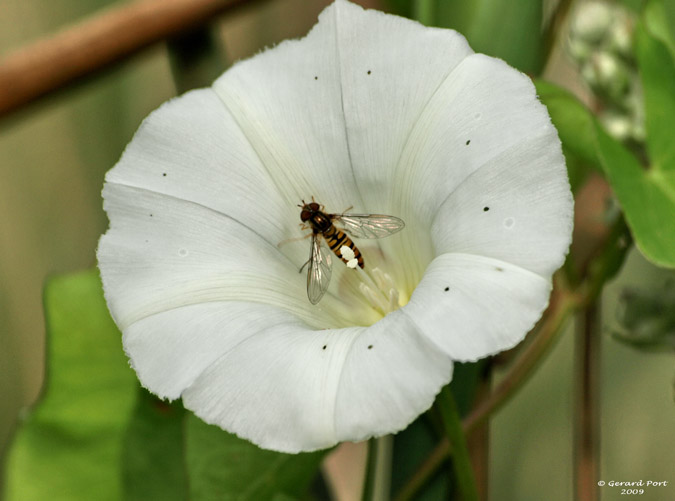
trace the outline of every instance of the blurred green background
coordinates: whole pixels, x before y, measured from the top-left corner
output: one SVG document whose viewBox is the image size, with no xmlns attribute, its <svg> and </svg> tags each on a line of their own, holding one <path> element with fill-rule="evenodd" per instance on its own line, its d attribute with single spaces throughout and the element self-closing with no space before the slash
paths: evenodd
<svg viewBox="0 0 675 501">
<path fill-rule="evenodd" d="M 98 77 L 36 104 L 11 117 L 0 120 L 0 397 L 0 451 L 5 451 L 20 413 L 38 397 L 44 373 L 44 330 L 41 297 L 44 278 L 49 275 L 93 267 L 97 240 L 107 225 L 100 196 L 104 173 L 115 163 L 144 116 L 175 93 L 164 46 L 159 45 Z M 649 489 L 640 499 L 675 500 L 675 406 L 673 402 L 674 359 L 672 352 L 644 353 L 622 345 L 608 335 L 614 328 L 619 294 L 626 285 L 656 291 L 665 278 L 663 272 L 651 266 L 634 250 L 617 280 L 605 292 L 603 297 L 602 396 L 602 480 L 668 480 L 673 486 Z M 572 498 L 572 403 L 573 331 L 567 331 L 530 383 L 492 420 L 490 490 L 494 500 L 566 500 Z M 269 0 L 218 21 L 230 63 L 283 39 L 305 35 L 329 0 Z M 5 0 L 0 7 L 0 57 L 7 52 L 117 2 L 101 0 Z M 545 76 L 580 94 L 586 92 L 563 55 L 556 54 Z M 619 488 L 603 487 L 602 499 L 620 499 Z M 381 1 L 358 2 L 363 5 L 381 7 Z"/>
</svg>

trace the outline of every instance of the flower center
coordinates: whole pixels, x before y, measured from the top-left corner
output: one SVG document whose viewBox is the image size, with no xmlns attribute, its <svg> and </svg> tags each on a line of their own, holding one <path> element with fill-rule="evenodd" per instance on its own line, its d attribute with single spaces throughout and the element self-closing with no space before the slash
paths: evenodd
<svg viewBox="0 0 675 501">
<path fill-rule="evenodd" d="M 394 311 L 400 307 L 399 298 L 399 292 L 395 285 L 394 281 L 390 275 L 378 268 L 374 268 L 368 272 L 358 268 L 360 281 L 359 290 L 372 308 L 384 316 Z"/>
</svg>

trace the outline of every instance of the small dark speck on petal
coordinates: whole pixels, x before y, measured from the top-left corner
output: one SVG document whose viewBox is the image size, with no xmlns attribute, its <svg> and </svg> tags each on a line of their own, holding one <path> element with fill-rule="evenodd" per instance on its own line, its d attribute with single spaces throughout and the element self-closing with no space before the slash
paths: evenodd
<svg viewBox="0 0 675 501">
<path fill-rule="evenodd" d="M 368 345 L 368 348 L 369 350 L 373 348 L 373 345 Z"/>
<path fill-rule="evenodd" d="M 501 267 L 495 267 L 496 271 L 501 272 L 502 272 L 505 270 Z"/>
<path fill-rule="evenodd" d="M 367 73 L 369 76 L 371 74 L 371 70 L 368 70 Z"/>
<path fill-rule="evenodd" d="M 314 79 L 317 80 L 318 80 L 318 76 L 315 76 Z"/>
<path fill-rule="evenodd" d="M 467 140 L 465 144 L 468 145 L 470 144 L 470 140 Z"/>
<path fill-rule="evenodd" d="M 165 173 L 163 173 L 163 177 L 166 177 L 168 175 Z"/>
<path fill-rule="evenodd" d="M 451 289 L 449 287 L 445 287 L 444 291 L 448 291 Z"/>
<path fill-rule="evenodd" d="M 487 206 L 483 208 L 484 213 L 485 212 L 489 211 L 489 206 L 488 208 Z"/>
<path fill-rule="evenodd" d="M 153 214 L 151 212 L 150 217 L 153 217 Z"/>
<path fill-rule="evenodd" d="M 327 346 L 328 345 L 323 345 L 322 349 L 325 350 L 326 350 Z"/>
</svg>

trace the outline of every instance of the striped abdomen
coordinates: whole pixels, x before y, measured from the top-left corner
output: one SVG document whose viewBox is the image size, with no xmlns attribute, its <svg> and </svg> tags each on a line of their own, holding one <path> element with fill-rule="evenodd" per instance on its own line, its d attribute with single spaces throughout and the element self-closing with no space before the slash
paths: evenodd
<svg viewBox="0 0 675 501">
<path fill-rule="evenodd" d="M 354 253 L 360 267 L 364 269 L 364 261 L 360 251 L 349 237 L 342 231 L 338 229 L 332 224 L 329 228 L 322 233 L 329 247 L 344 263 L 349 262 L 341 254 L 340 249 L 344 246 L 349 247 Z"/>
</svg>

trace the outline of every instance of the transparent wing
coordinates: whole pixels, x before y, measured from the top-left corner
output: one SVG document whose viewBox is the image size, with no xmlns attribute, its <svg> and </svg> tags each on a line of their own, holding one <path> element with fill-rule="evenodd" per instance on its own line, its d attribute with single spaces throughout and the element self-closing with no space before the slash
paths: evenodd
<svg viewBox="0 0 675 501">
<path fill-rule="evenodd" d="M 330 253 L 326 248 L 321 245 L 322 240 L 320 235 L 314 234 L 312 238 L 307 279 L 307 292 L 309 300 L 312 304 L 317 304 L 321 299 L 328 288 L 330 282 L 332 269 L 332 262 Z"/>
<path fill-rule="evenodd" d="M 370 239 L 387 237 L 401 230 L 405 227 L 404 221 L 394 216 L 374 214 L 343 214 L 335 217 L 335 220 L 352 236 L 358 238 L 366 238 Z"/>
</svg>

